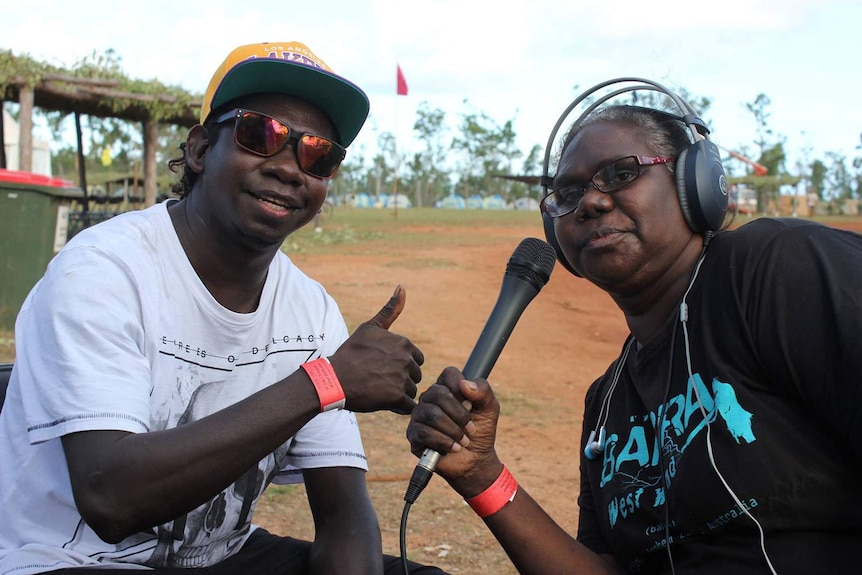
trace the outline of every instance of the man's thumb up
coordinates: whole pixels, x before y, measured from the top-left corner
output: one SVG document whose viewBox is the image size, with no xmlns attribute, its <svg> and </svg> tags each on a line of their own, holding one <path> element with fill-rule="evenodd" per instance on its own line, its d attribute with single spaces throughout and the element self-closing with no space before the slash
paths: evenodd
<svg viewBox="0 0 862 575">
<path fill-rule="evenodd" d="M 398 285 L 390 299 L 372 319 L 367 322 L 388 330 L 393 323 L 397 319 L 404 308 L 406 301 L 406 290 L 400 285 Z"/>
</svg>

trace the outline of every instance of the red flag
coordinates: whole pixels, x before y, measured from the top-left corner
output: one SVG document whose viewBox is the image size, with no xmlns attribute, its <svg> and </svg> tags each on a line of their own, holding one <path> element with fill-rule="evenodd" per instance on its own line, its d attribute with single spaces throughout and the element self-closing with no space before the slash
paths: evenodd
<svg viewBox="0 0 862 575">
<path fill-rule="evenodd" d="M 408 87 L 404 76 L 401 70 L 400 65 L 397 65 L 397 95 L 408 95 Z"/>
</svg>

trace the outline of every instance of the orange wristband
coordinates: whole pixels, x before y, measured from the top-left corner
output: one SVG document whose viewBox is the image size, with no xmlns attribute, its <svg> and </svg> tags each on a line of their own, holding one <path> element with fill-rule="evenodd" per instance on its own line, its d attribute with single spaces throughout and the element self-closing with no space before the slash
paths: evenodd
<svg viewBox="0 0 862 575">
<path fill-rule="evenodd" d="M 321 412 L 343 408 L 345 404 L 345 395 L 342 387 L 328 359 L 324 357 L 300 365 L 307 373 L 317 392 L 321 407 Z"/>
<path fill-rule="evenodd" d="M 490 516 L 502 509 L 505 505 L 513 500 L 517 492 L 518 486 L 517 482 L 504 464 L 503 470 L 493 484 L 481 493 L 471 498 L 466 500 L 472 509 L 482 518 Z"/>
</svg>

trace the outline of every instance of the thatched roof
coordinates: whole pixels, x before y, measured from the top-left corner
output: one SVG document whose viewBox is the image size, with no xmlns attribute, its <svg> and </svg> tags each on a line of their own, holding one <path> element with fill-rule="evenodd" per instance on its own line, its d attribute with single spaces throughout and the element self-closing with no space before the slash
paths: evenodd
<svg viewBox="0 0 862 575">
<path fill-rule="evenodd" d="M 83 78 L 60 74 L 44 74 L 40 81 L 34 86 L 34 105 L 43 109 L 101 117 L 110 117 L 133 121 L 145 121 L 152 117 L 152 106 L 161 104 L 171 111 L 158 121 L 190 127 L 197 123 L 200 109 L 200 102 L 183 106 L 178 97 L 168 94 L 157 94 L 135 93 L 124 90 L 119 80 L 107 79 Z M 2 100 L 18 102 L 20 87 L 26 84 L 23 78 L 9 78 Z"/>
</svg>

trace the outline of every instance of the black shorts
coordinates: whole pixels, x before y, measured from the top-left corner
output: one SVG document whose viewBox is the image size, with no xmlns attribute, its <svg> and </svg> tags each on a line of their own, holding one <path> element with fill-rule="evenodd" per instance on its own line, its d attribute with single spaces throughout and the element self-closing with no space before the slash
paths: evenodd
<svg viewBox="0 0 862 575">
<path fill-rule="evenodd" d="M 127 575 L 150 572 L 162 575 L 267 575 L 275 574 L 286 575 L 305 575 L 308 570 L 308 558 L 311 546 L 310 542 L 293 538 L 274 535 L 259 527 L 250 536 L 238 553 L 213 566 L 197 568 L 164 568 L 147 571 L 123 569 L 109 569 L 93 567 L 79 567 L 56 570 L 47 573 L 59 575 Z M 400 557 L 384 555 L 384 575 L 404 575 Z M 408 561 L 409 575 L 447 575 L 444 571 Z"/>
</svg>

